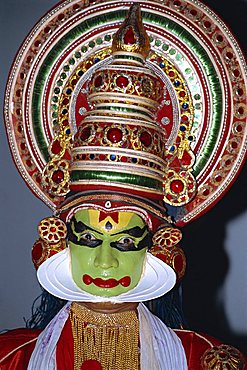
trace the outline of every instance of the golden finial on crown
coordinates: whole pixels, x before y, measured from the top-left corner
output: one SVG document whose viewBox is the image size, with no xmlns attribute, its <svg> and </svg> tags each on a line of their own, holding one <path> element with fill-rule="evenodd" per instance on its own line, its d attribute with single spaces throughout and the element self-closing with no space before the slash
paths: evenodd
<svg viewBox="0 0 247 370">
<path fill-rule="evenodd" d="M 114 36 L 112 46 L 112 50 L 113 54 L 120 52 L 123 54 L 123 52 L 130 53 L 136 53 L 141 55 L 144 59 L 148 56 L 150 49 L 150 43 L 149 38 L 147 34 L 143 25 L 142 20 L 141 12 L 139 3 L 134 3 L 131 7 L 125 20 L 119 29 Z"/>
</svg>

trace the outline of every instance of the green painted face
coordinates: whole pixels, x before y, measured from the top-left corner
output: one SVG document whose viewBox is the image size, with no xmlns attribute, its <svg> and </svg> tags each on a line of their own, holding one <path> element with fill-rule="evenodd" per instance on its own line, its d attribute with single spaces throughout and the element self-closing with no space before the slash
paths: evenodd
<svg viewBox="0 0 247 370">
<path fill-rule="evenodd" d="M 84 209 L 77 212 L 70 221 L 68 228 L 68 242 L 71 254 L 71 259 L 72 277 L 77 286 L 83 290 L 94 295 L 111 297 L 124 293 L 134 288 L 138 283 L 141 277 L 147 248 L 150 242 L 150 235 L 148 231 L 147 226 L 140 216 L 132 212 L 124 212 L 104 213 L 100 211 L 91 209 Z"/>
</svg>

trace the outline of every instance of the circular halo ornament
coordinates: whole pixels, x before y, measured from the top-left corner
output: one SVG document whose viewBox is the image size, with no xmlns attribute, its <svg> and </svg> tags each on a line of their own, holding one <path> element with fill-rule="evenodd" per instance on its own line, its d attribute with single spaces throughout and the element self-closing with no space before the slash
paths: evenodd
<svg viewBox="0 0 247 370">
<path fill-rule="evenodd" d="M 141 6 L 144 25 L 150 39 L 151 49 L 146 61 L 159 75 L 166 86 L 166 97 L 156 119 L 166 140 L 166 157 L 167 169 L 164 174 L 164 188 L 165 200 L 168 205 L 177 204 L 175 218 L 178 225 L 183 225 L 202 215 L 216 203 L 231 185 L 238 174 L 244 161 L 246 153 L 246 63 L 240 48 L 233 35 L 219 17 L 206 6 L 196 0 L 166 0 L 138 1 Z M 72 0 L 62 2 L 39 21 L 27 37 L 16 57 L 10 73 L 5 96 L 5 119 L 9 141 L 14 160 L 22 176 L 34 194 L 48 205 L 51 209 L 56 210 L 64 199 L 62 190 L 59 198 L 56 192 L 62 181 L 69 188 L 67 167 L 71 161 L 70 148 L 77 130 L 77 123 L 82 121 L 90 107 L 86 98 L 87 90 L 86 82 L 99 67 L 110 62 L 112 37 L 126 16 L 129 5 L 137 1 L 86 1 Z M 53 176 L 54 185 L 53 193 L 48 192 L 41 175 L 51 159 L 52 161 L 51 172 L 47 176 Z M 120 159 L 112 154 L 108 158 L 113 161 Z M 197 184 L 197 192 L 192 200 L 195 188 L 194 177 Z M 147 142 L 148 135 L 144 134 L 144 142 Z"/>
</svg>

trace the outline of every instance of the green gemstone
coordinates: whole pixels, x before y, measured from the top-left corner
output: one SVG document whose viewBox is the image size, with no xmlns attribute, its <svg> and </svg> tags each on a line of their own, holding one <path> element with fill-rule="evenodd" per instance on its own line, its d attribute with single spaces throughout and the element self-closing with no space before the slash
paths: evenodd
<svg viewBox="0 0 247 370">
<path fill-rule="evenodd" d="M 93 48 L 94 46 L 95 48 L 95 42 L 94 41 L 90 41 L 89 43 L 89 47 Z"/>
<path fill-rule="evenodd" d="M 58 80 L 57 83 L 58 86 L 62 86 L 63 85 L 63 81 L 62 80 Z"/>
<path fill-rule="evenodd" d="M 170 55 L 175 55 L 176 54 L 176 50 L 173 48 L 171 48 L 169 52 Z"/>
<path fill-rule="evenodd" d="M 185 71 L 186 74 L 189 74 L 193 71 L 189 68 L 186 68 Z"/>
<path fill-rule="evenodd" d="M 52 106 L 52 110 L 55 111 L 59 110 L 58 109 L 57 105 L 53 104 Z"/>
<path fill-rule="evenodd" d="M 101 45 L 103 42 L 102 38 L 97 38 L 96 43 L 99 45 Z"/>
<path fill-rule="evenodd" d="M 52 114 L 52 118 L 57 118 L 58 117 L 58 113 L 57 112 L 53 112 Z"/>
<path fill-rule="evenodd" d="M 84 54 L 87 50 L 87 47 L 86 46 L 82 46 L 81 49 L 81 50 Z"/>
<path fill-rule="evenodd" d="M 179 52 L 176 56 L 176 60 L 180 61 L 182 58 L 182 56 Z"/>
<path fill-rule="evenodd" d="M 195 105 L 195 109 L 200 110 L 201 108 L 201 103 L 196 103 Z"/>
<path fill-rule="evenodd" d="M 194 95 L 194 97 L 195 100 L 200 100 L 201 98 L 202 97 L 198 94 Z"/>
<path fill-rule="evenodd" d="M 58 102 L 58 97 L 57 96 L 53 96 L 52 99 L 53 102 L 56 103 Z"/>
<path fill-rule="evenodd" d="M 156 46 L 160 46 L 161 44 L 161 40 L 155 40 L 155 44 Z"/>
<path fill-rule="evenodd" d="M 62 79 L 66 79 L 67 75 L 67 74 L 63 72 L 63 74 L 62 72 L 60 76 L 61 78 Z"/>
<path fill-rule="evenodd" d="M 72 58 L 69 60 L 69 64 L 74 65 L 75 64 L 75 60 L 76 59 Z"/>
<path fill-rule="evenodd" d="M 110 41 L 111 39 L 111 35 L 105 35 L 104 39 L 106 40 L 104 41 Z"/>
<path fill-rule="evenodd" d="M 152 36 L 149 36 L 149 40 L 151 44 L 154 40 Z"/>
<path fill-rule="evenodd" d="M 71 69 L 70 68 L 68 65 L 65 65 L 63 69 L 64 69 L 65 72 L 67 72 Z"/>
<path fill-rule="evenodd" d="M 82 57 L 81 56 L 81 53 L 77 51 L 75 53 L 75 57 L 78 58 Z"/>
<path fill-rule="evenodd" d="M 54 126 L 58 124 L 58 121 L 56 119 L 52 121 L 52 122 Z"/>
<path fill-rule="evenodd" d="M 163 44 L 162 48 L 164 51 L 168 51 L 169 47 L 169 45 L 165 44 Z"/>
<path fill-rule="evenodd" d="M 56 87 L 54 90 L 55 95 L 56 94 L 59 94 L 60 92 L 60 88 Z"/>
</svg>

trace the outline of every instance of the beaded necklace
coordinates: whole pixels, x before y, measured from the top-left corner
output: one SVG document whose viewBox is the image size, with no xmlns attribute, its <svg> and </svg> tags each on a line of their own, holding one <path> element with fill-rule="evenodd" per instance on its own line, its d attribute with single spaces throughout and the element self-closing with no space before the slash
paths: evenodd
<svg viewBox="0 0 247 370">
<path fill-rule="evenodd" d="M 76 303 L 73 303 L 70 312 L 70 317 L 74 342 L 74 370 L 81 370 L 82 365 L 86 362 L 92 360 L 98 361 L 103 370 L 140 370 L 139 351 L 139 323 L 137 314 L 134 310 L 125 312 L 108 314 L 95 312 L 84 307 Z"/>
</svg>

